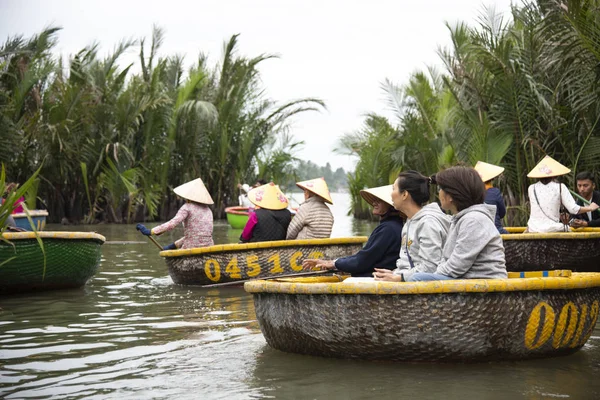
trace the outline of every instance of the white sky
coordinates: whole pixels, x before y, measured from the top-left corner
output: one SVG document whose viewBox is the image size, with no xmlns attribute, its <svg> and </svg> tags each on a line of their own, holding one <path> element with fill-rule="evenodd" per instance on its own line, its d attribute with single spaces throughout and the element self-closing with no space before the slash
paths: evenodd
<svg viewBox="0 0 600 400">
<path fill-rule="evenodd" d="M 444 23 L 462 21 L 474 25 L 484 6 L 494 6 L 497 12 L 508 14 L 511 0 L 399 0 L 393 1 L 319 0 L 219 0 L 188 1 L 90 0 L 0 0 L 0 42 L 4 43 L 7 37 L 22 34 L 29 36 L 49 25 L 57 25 L 63 28 L 59 36 L 58 51 L 64 55 L 73 54 L 94 41 L 101 44 L 101 54 L 109 53 L 122 38 L 150 37 L 153 23 L 161 26 L 167 34 L 160 54 L 182 54 L 188 63 L 194 62 L 200 52 L 208 53 L 211 65 L 219 61 L 223 44 L 233 34 L 240 33 L 239 50 L 242 55 L 256 56 L 262 53 L 278 53 L 281 58 L 264 62 L 261 68 L 262 78 L 269 97 L 281 102 L 302 97 L 318 97 L 326 102 L 328 110 L 321 113 L 306 113 L 295 118 L 293 128 L 294 137 L 307 143 L 297 156 L 322 165 L 329 161 L 333 168 L 352 169 L 356 160 L 331 153 L 340 135 L 360 129 L 366 112 L 386 113 L 385 97 L 379 85 L 387 78 L 398 84 L 406 83 L 411 72 L 424 69 L 429 65 L 441 65 L 436 52 L 438 47 L 449 45 L 449 35 Z M 124 62 L 136 59 L 138 48 Z"/>
</svg>

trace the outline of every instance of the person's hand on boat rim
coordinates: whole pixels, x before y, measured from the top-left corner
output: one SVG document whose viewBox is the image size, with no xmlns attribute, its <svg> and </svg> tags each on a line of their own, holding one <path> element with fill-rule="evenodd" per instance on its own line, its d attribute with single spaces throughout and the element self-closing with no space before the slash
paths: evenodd
<svg viewBox="0 0 600 400">
<path fill-rule="evenodd" d="M 136 229 L 146 236 L 151 236 L 151 230 L 150 230 L 142 224 L 140 223 L 139 222 L 136 226 Z"/>
<path fill-rule="evenodd" d="M 387 269 L 383 269 L 375 268 L 375 270 L 373 273 L 373 277 L 374 277 L 376 281 L 385 281 L 398 282 L 402 282 L 402 279 L 400 275 L 397 275 L 393 273 L 393 271 Z"/>
<path fill-rule="evenodd" d="M 320 270 L 325 269 L 330 270 L 335 268 L 334 260 L 309 259 L 305 259 L 302 263 L 302 266 L 304 270 Z"/>
</svg>

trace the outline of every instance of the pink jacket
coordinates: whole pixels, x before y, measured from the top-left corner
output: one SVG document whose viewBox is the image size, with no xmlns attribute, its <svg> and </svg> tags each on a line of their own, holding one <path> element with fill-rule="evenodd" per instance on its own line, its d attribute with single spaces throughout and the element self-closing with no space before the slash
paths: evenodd
<svg viewBox="0 0 600 400">
<path fill-rule="evenodd" d="M 213 230 L 213 216 L 211 211 L 208 206 L 192 202 L 188 202 L 181 207 L 175 217 L 169 221 L 152 229 L 153 234 L 159 235 L 164 232 L 172 230 L 178 225 L 183 222 L 184 226 L 184 237 L 176 242 L 177 247 L 183 249 L 210 246 L 214 245 L 212 236 Z"/>
</svg>

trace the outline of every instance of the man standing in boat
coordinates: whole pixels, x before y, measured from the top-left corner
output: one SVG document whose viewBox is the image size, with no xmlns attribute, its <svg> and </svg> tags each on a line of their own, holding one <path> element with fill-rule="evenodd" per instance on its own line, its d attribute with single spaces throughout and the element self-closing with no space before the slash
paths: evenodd
<svg viewBox="0 0 600 400">
<path fill-rule="evenodd" d="M 592 173 L 585 171 L 577 174 L 576 178 L 577 186 L 577 190 L 580 196 L 587 200 L 589 202 L 593 202 L 600 205 L 600 192 L 595 190 L 595 185 Z M 573 227 L 600 227 L 600 210 L 593 211 L 573 216 L 575 217 L 571 223 Z M 582 199 L 577 199 L 577 205 L 584 206 Z"/>
</svg>

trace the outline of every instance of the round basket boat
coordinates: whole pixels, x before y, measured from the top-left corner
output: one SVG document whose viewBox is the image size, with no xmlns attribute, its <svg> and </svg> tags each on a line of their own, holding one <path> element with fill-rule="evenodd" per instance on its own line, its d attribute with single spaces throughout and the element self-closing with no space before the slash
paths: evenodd
<svg viewBox="0 0 600 400">
<path fill-rule="evenodd" d="M 569 232 L 539 233 L 522 233 L 526 228 L 506 228 L 511 233 L 502 235 L 505 252 L 506 266 L 508 271 L 531 271 L 543 269 L 568 269 L 579 272 L 600 272 L 600 228 L 586 228 L 573 230 Z"/>
<path fill-rule="evenodd" d="M 163 251 L 159 254 L 164 257 L 171 277 L 175 283 L 187 285 L 205 285 L 241 281 L 256 278 L 263 278 L 302 272 L 302 261 L 307 258 L 326 259 L 334 259 L 354 254 L 360 250 L 368 238 L 363 236 L 342 238 L 277 241 L 272 241 L 253 243 L 217 245 L 208 247 Z"/>
<path fill-rule="evenodd" d="M 227 220 L 230 226 L 235 229 L 243 229 L 248 221 L 249 216 L 248 207 L 227 207 L 225 210 L 227 216 Z"/>
<path fill-rule="evenodd" d="M 17 292 L 81 287 L 98 271 L 101 255 L 101 246 L 105 240 L 104 236 L 93 233 L 69 232 L 21 232 L 19 233 L 3 233 L 0 242 L 0 294 Z"/>
<path fill-rule="evenodd" d="M 49 213 L 45 210 L 29 210 L 26 214 L 25 212 L 12 214 L 14 220 L 17 227 L 30 231 L 36 230 L 40 231 L 44 229 L 46 224 L 46 219 Z M 31 219 L 31 224 L 28 218 L 28 214 Z"/>
<path fill-rule="evenodd" d="M 585 344 L 594 329 L 598 315 L 600 296 L 600 273 L 573 273 L 570 277 L 518 278 L 491 280 L 466 280 L 396 283 L 389 282 L 347 283 L 340 282 L 344 277 L 326 277 L 272 281 L 258 280 L 245 283 L 244 289 L 253 294 L 257 319 L 268 344 L 278 350 L 317 356 L 379 360 L 445 362 L 477 362 L 495 360 L 512 360 L 566 355 L 576 352 Z"/>
</svg>

